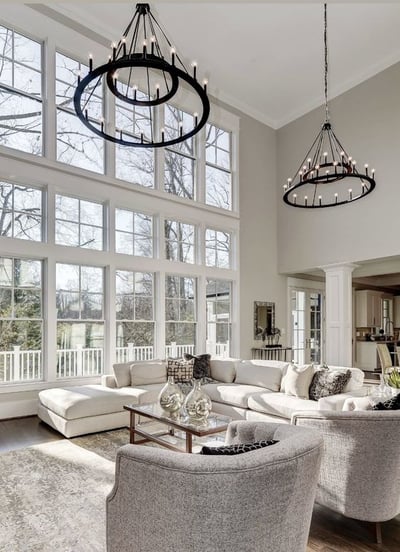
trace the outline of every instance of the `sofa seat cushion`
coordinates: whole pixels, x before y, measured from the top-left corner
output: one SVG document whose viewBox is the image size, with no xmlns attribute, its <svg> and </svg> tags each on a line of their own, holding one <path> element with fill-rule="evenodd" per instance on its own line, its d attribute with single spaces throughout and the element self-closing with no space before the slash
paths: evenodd
<svg viewBox="0 0 400 552">
<path fill-rule="evenodd" d="M 139 404 L 156 401 L 159 393 L 164 384 L 156 384 L 144 385 L 136 388 L 128 387 L 124 387 L 116 389 L 112 389 L 99 385 L 87 385 L 76 387 L 47 389 L 39 392 L 39 397 L 40 403 L 45 407 L 63 418 L 69 420 L 118 412 L 122 412 L 125 404 Z"/>
<path fill-rule="evenodd" d="M 254 394 L 248 398 L 248 407 L 255 411 L 289 419 L 294 412 L 297 411 L 318 410 L 318 402 L 300 398 L 295 396 L 287 395 L 284 393 L 270 393 L 265 391 L 263 392 Z"/>
<path fill-rule="evenodd" d="M 255 393 L 259 393 L 263 391 L 268 394 L 268 390 L 262 388 L 262 387 L 250 385 L 244 385 L 233 383 L 211 383 L 203 386 L 204 391 L 207 393 L 213 402 L 231 404 L 229 405 L 238 406 L 244 408 L 248 408 L 248 400 L 251 395 Z"/>
</svg>

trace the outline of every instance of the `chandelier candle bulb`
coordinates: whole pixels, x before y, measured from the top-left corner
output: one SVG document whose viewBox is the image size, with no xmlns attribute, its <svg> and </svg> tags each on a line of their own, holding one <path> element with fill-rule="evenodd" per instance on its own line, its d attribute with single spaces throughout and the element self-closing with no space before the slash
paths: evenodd
<svg viewBox="0 0 400 552">
<path fill-rule="evenodd" d="M 319 204 L 321 207 L 322 203 L 322 196 L 318 196 Z"/>
<path fill-rule="evenodd" d="M 297 194 L 293 194 L 293 199 L 295 205 L 297 202 Z"/>
<path fill-rule="evenodd" d="M 171 48 L 170 52 L 171 54 L 171 64 L 174 65 L 175 65 L 175 56 L 176 52 L 175 48 Z"/>
<path fill-rule="evenodd" d="M 304 196 L 304 205 L 307 206 L 308 198 L 307 196 Z"/>
<path fill-rule="evenodd" d="M 88 111 L 89 110 L 85 109 L 85 119 L 88 120 Z"/>
<path fill-rule="evenodd" d="M 196 81 L 197 77 L 197 64 L 196 62 L 192 62 L 193 72 L 193 77 Z"/>
<path fill-rule="evenodd" d="M 143 56 L 146 57 L 147 55 L 147 42 L 145 39 L 143 42 Z"/>
<path fill-rule="evenodd" d="M 207 89 L 208 81 L 209 80 L 205 79 L 203 81 L 203 87 L 205 92 L 207 92 Z"/>
<path fill-rule="evenodd" d="M 101 130 L 103 133 L 104 129 L 104 123 L 105 123 L 104 119 L 101 119 Z"/>
<path fill-rule="evenodd" d="M 158 100 L 160 96 L 160 85 L 158 84 L 156 84 L 156 96 Z"/>
<path fill-rule="evenodd" d="M 365 172 L 368 177 L 368 164 L 366 164 L 364 165 L 365 169 Z"/>
<path fill-rule="evenodd" d="M 137 85 L 135 85 L 133 86 L 134 94 L 134 100 L 138 99 L 137 98 L 137 93 L 138 89 Z"/>
<path fill-rule="evenodd" d="M 165 132 L 164 128 L 161 128 L 161 138 L 163 142 L 165 137 Z"/>
<path fill-rule="evenodd" d="M 116 44 L 114 43 L 112 43 L 112 58 L 114 62 L 116 58 Z"/>
<path fill-rule="evenodd" d="M 197 126 L 198 120 L 198 113 L 195 112 L 194 115 L 195 122 L 195 126 Z"/>
<path fill-rule="evenodd" d="M 335 199 L 335 203 L 338 203 L 338 193 L 335 193 L 334 195 Z"/>
<path fill-rule="evenodd" d="M 352 200 L 353 198 L 352 193 L 352 189 L 350 189 L 348 190 L 349 194 L 349 200 Z"/>
<path fill-rule="evenodd" d="M 181 122 L 179 122 L 179 133 L 181 137 L 183 134 L 183 123 Z"/>
<path fill-rule="evenodd" d="M 154 36 L 152 36 L 151 39 L 151 54 L 154 55 L 155 41 L 156 40 Z"/>
<path fill-rule="evenodd" d="M 307 161 L 308 163 L 308 169 L 311 169 L 311 161 L 312 161 L 310 157 Z"/>
<path fill-rule="evenodd" d="M 126 38 L 124 37 L 122 37 L 122 42 L 123 52 L 123 56 L 126 57 L 127 53 L 126 42 Z"/>
<path fill-rule="evenodd" d="M 91 54 L 89 54 L 89 71 L 92 72 L 93 70 L 93 55 Z"/>
</svg>

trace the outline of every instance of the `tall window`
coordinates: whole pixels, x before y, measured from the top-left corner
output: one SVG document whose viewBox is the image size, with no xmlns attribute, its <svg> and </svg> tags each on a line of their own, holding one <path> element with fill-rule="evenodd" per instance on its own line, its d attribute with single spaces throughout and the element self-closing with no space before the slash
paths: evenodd
<svg viewBox="0 0 400 552">
<path fill-rule="evenodd" d="M 231 233 L 210 229 L 206 229 L 205 241 L 206 251 L 206 265 L 209 266 L 221 268 L 231 268 Z"/>
<path fill-rule="evenodd" d="M 206 125 L 206 204 L 226 209 L 232 209 L 232 187 L 231 164 L 231 134 L 213 125 Z"/>
<path fill-rule="evenodd" d="M 41 44 L 14 31 L 0 25 L 0 144 L 26 152 L 38 155 L 42 155 L 42 48 Z"/>
<path fill-rule="evenodd" d="M 42 237 L 42 191 L 38 189 L 26 186 L 3 182 L 0 182 L 0 236 L 17 238 L 36 241 L 41 241 Z"/>
<path fill-rule="evenodd" d="M 152 359 L 154 355 L 154 277 L 152 273 L 147 273 L 117 270 L 116 275 L 116 310 L 117 362 L 126 362 L 132 360 L 145 360 Z"/>
<path fill-rule="evenodd" d="M 149 257 L 153 257 L 153 216 L 124 209 L 115 209 L 115 224 L 116 228 L 115 237 L 115 244 L 116 252 L 121 253 L 139 256 Z"/>
<path fill-rule="evenodd" d="M 172 357 L 181 356 L 186 352 L 193 353 L 196 348 L 196 280 L 195 278 L 172 275 L 166 275 L 166 282 L 165 292 L 166 304 L 166 355 Z"/>
<path fill-rule="evenodd" d="M 43 378 L 42 363 L 43 322 L 42 305 L 42 261 L 34 260 L 0 257 L 0 383 L 39 380 Z"/>
<path fill-rule="evenodd" d="M 73 265 L 58 263 L 56 267 L 56 294 L 57 316 L 57 378 L 97 375 L 102 373 L 104 342 L 104 282 L 103 269 L 98 267 Z"/>
<path fill-rule="evenodd" d="M 154 188 L 154 150 L 128 147 L 117 144 L 115 152 L 116 177 L 145 187 Z M 150 114 L 152 107 L 133 106 L 116 98 L 115 104 L 116 130 L 117 137 L 124 137 L 129 141 L 135 138 L 140 140 L 143 132 L 143 136 L 151 136 L 153 131 Z M 142 100 L 148 98 L 143 93 L 119 82 L 118 87 L 122 94 L 126 94 L 131 97 L 136 93 L 138 99 Z"/>
<path fill-rule="evenodd" d="M 103 206 L 102 204 L 62 195 L 56 195 L 55 226 L 55 239 L 57 244 L 99 250 L 103 250 Z"/>
<path fill-rule="evenodd" d="M 207 309 L 207 352 L 217 356 L 226 357 L 230 355 L 231 327 L 231 305 L 232 285 L 230 281 L 221 280 L 207 279 L 206 293 Z"/>
<path fill-rule="evenodd" d="M 104 141 L 84 126 L 75 113 L 73 98 L 79 76 L 84 77 L 88 72 L 88 67 L 75 60 L 56 52 L 56 93 L 57 115 L 57 160 L 78 167 L 100 173 L 104 173 Z M 92 91 L 92 87 L 88 86 L 82 97 L 82 103 L 85 107 L 89 120 L 100 128 L 102 123 L 103 112 L 102 97 Z"/>
<path fill-rule="evenodd" d="M 193 137 L 189 139 L 165 149 L 165 191 L 184 198 L 195 199 L 194 178 L 195 180 L 195 154 L 194 147 L 195 143 Z M 166 141 L 178 137 L 181 132 L 185 135 L 193 126 L 193 116 L 166 104 L 165 109 L 165 126 L 164 131 Z"/>
<path fill-rule="evenodd" d="M 164 228 L 165 232 L 166 260 L 179 261 L 189 263 L 194 263 L 195 259 L 195 227 L 192 225 L 173 220 L 165 220 Z"/>
</svg>

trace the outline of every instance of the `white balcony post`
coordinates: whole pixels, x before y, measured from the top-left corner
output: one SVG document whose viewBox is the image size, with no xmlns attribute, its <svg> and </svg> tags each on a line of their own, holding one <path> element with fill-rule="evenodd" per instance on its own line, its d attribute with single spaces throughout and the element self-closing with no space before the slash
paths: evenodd
<svg viewBox="0 0 400 552">
<path fill-rule="evenodd" d="M 17 381 L 21 380 L 21 376 L 20 371 L 21 367 L 20 356 L 20 346 L 13 346 L 13 370 L 12 381 Z"/>
<path fill-rule="evenodd" d="M 76 375 L 78 376 L 82 376 L 83 374 L 83 346 L 81 345 L 77 345 L 76 348 Z"/>
<path fill-rule="evenodd" d="M 172 358 L 176 358 L 178 356 L 177 351 L 177 343 L 175 342 L 171 342 L 171 350 L 170 354 Z"/>
<path fill-rule="evenodd" d="M 135 356 L 134 345 L 133 343 L 128 343 L 127 346 L 127 361 L 131 361 L 135 360 Z"/>
</svg>

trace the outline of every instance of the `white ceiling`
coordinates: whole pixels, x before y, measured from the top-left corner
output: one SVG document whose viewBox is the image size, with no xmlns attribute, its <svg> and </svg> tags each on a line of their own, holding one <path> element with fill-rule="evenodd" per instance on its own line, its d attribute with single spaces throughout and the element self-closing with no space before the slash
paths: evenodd
<svg viewBox="0 0 400 552">
<path fill-rule="evenodd" d="M 240 109 L 274 128 L 278 128 L 321 104 L 323 100 L 323 3 L 251 2 L 199 2 L 186 0 L 177 2 L 159 1 L 151 4 L 154 13 L 180 53 L 186 61 L 197 60 L 199 68 L 199 75 L 209 77 L 209 91 L 216 97 Z M 338 95 L 400 60 L 400 3 L 339 3 L 333 2 L 328 5 L 330 81 L 330 97 Z M 60 3 L 46 2 L 52 7 L 110 40 L 118 40 L 132 14 L 135 2 L 109 2 L 99 3 L 82 0 L 78 2 Z"/>
</svg>

